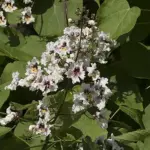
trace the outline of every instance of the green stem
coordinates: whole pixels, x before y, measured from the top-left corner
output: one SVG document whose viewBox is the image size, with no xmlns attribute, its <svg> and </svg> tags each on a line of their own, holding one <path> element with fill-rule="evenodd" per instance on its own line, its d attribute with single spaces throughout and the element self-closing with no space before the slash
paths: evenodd
<svg viewBox="0 0 150 150">
<path fill-rule="evenodd" d="M 51 123 L 52 124 L 54 124 L 58 117 L 64 104 L 67 94 L 68 90 L 66 90 L 65 93 L 62 103 L 59 108 L 54 119 Z"/>
<path fill-rule="evenodd" d="M 120 111 L 120 107 L 119 107 L 110 118 L 111 121 L 112 119 L 112 117 L 113 119 L 115 115 Z"/>
</svg>

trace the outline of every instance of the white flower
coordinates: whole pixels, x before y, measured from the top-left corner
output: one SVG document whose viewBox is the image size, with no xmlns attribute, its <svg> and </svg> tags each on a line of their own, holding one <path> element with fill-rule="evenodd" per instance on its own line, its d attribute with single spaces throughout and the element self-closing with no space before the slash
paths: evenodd
<svg viewBox="0 0 150 150">
<path fill-rule="evenodd" d="M 6 26 L 6 22 L 7 22 L 3 14 L 3 11 L 0 11 L 0 26 L 5 27 Z"/>
<path fill-rule="evenodd" d="M 71 52 L 72 50 L 73 49 L 69 46 L 71 46 L 70 39 L 69 40 L 68 36 L 61 36 L 63 37 L 59 37 L 58 39 L 54 44 L 54 49 L 55 47 L 54 52 L 59 54 L 62 55 L 66 55 L 66 54 Z"/>
<path fill-rule="evenodd" d="M 32 3 L 32 0 L 24 0 L 23 2 L 26 4 Z"/>
<path fill-rule="evenodd" d="M 55 83 L 54 82 L 51 77 L 50 75 L 48 76 L 43 76 L 42 81 L 39 85 L 38 83 L 37 89 L 40 89 L 43 93 L 43 95 L 49 94 L 48 93 L 53 91 L 57 91 L 58 87 L 59 86 Z"/>
<path fill-rule="evenodd" d="M 35 130 L 36 125 L 30 125 L 29 127 L 29 131 L 31 131 Z"/>
<path fill-rule="evenodd" d="M 47 68 L 45 68 L 43 69 L 47 72 L 45 73 L 49 73 L 47 74 L 50 75 L 52 80 L 56 83 L 57 83 L 63 80 L 63 76 L 61 75 L 64 73 L 65 69 L 64 68 L 60 68 L 58 64 L 57 63 L 55 64 L 50 63 Z"/>
<path fill-rule="evenodd" d="M 88 23 L 89 25 L 94 26 L 96 25 L 96 22 L 93 20 L 89 20 Z"/>
<path fill-rule="evenodd" d="M 83 29 L 82 32 L 86 38 L 92 38 L 92 29 L 87 27 Z M 86 41 L 87 41 L 87 40 L 86 39 Z"/>
<path fill-rule="evenodd" d="M 39 64 L 39 62 L 35 56 L 31 61 L 28 62 L 26 67 L 26 71 L 25 75 L 27 76 L 32 75 L 30 74 L 37 76 L 35 75 L 39 72 L 37 71 L 42 67 L 38 66 Z M 33 80 L 31 79 L 33 78 L 29 79 L 27 80 Z"/>
<path fill-rule="evenodd" d="M 81 33 L 81 29 L 75 26 L 70 26 L 72 27 L 66 27 L 64 30 L 64 35 L 68 35 L 69 37 L 75 39 L 72 37 L 79 37 Z"/>
<path fill-rule="evenodd" d="M 112 146 L 112 150 L 124 150 L 124 148 L 119 146 L 117 142 L 115 141 L 114 136 L 115 135 L 111 134 L 111 138 L 106 140 L 108 141 L 107 142 Z"/>
<path fill-rule="evenodd" d="M 73 103 L 72 110 L 75 114 L 76 113 L 82 110 L 86 109 L 89 104 L 86 97 L 83 92 L 82 93 L 74 94 L 73 97 L 74 105 Z"/>
<path fill-rule="evenodd" d="M 68 18 L 68 22 L 71 23 L 74 21 L 70 18 Z"/>
<path fill-rule="evenodd" d="M 71 64 L 67 72 L 66 71 L 67 78 L 71 78 L 72 79 L 72 83 L 74 84 L 78 82 L 80 82 L 80 78 L 82 80 L 84 80 L 85 76 L 85 71 L 83 69 L 83 63 L 82 62 L 79 62 Z"/>
<path fill-rule="evenodd" d="M 25 87 L 29 87 L 30 85 L 30 84 L 26 78 L 22 79 L 20 79 L 18 83 L 18 86 Z"/>
<path fill-rule="evenodd" d="M 101 109 L 105 108 L 106 102 L 107 101 L 98 99 L 96 100 L 95 98 L 95 104 L 99 110 L 103 110 Z"/>
<path fill-rule="evenodd" d="M 31 22 L 35 22 L 35 19 L 32 15 L 31 7 L 26 7 L 25 7 L 23 12 L 22 10 L 22 22 L 28 24 L 33 23 Z"/>
<path fill-rule="evenodd" d="M 96 71 L 96 63 L 91 63 L 91 67 L 87 67 L 88 76 L 91 77 L 92 77 L 93 81 L 95 81 L 100 78 L 100 73 L 97 69 Z"/>
<path fill-rule="evenodd" d="M 49 110 L 47 106 L 44 106 L 43 102 L 41 101 L 39 101 L 39 106 L 38 104 L 37 109 L 39 112 L 39 116 L 46 122 L 48 122 L 50 119 L 50 114 Z"/>
<path fill-rule="evenodd" d="M 2 9 L 6 12 L 12 12 L 18 8 L 14 6 L 14 0 L 5 0 L 3 4 L 2 5 Z"/>
<path fill-rule="evenodd" d="M 6 113 L 7 115 L 5 117 L 0 119 L 0 125 L 4 126 L 11 122 L 12 121 L 17 117 L 18 113 L 16 112 L 12 112 L 11 110 L 11 106 L 10 106 L 6 109 Z"/>
<path fill-rule="evenodd" d="M 11 81 L 10 85 L 6 86 L 5 89 L 13 90 L 17 90 L 16 89 L 18 85 L 19 79 L 19 72 L 13 72 L 12 75 L 12 83 Z"/>
</svg>

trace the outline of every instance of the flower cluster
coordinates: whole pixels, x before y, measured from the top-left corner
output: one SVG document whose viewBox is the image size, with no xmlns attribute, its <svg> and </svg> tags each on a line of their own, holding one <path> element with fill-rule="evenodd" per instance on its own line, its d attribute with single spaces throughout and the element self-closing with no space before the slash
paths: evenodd
<svg viewBox="0 0 150 150">
<path fill-rule="evenodd" d="M 51 134 L 51 130 L 49 129 L 53 126 L 47 123 L 50 121 L 50 113 L 48 107 L 44 106 L 43 102 L 41 101 L 39 101 L 39 106 L 38 104 L 37 109 L 39 113 L 39 119 L 37 123 L 35 124 L 37 125 L 30 125 L 29 127 L 29 131 L 31 131 L 36 134 L 39 134 L 47 136 Z"/>
<path fill-rule="evenodd" d="M 77 93 L 74 94 L 74 100 L 73 98 L 74 104 L 72 108 L 72 110 L 75 114 L 76 113 L 87 108 L 91 106 L 96 106 L 100 112 L 105 106 L 107 101 L 111 95 L 112 94 L 111 90 L 107 87 L 108 82 L 108 78 L 98 77 L 98 79 L 91 84 L 87 84 L 83 83 L 81 86 L 81 92 Z M 95 81 L 95 78 L 94 79 Z"/>
<path fill-rule="evenodd" d="M 27 6 L 29 7 L 25 7 L 21 14 L 22 16 L 22 23 L 29 24 L 36 21 L 35 20 L 35 19 L 32 15 L 31 7 Z M 6 12 L 9 13 L 13 13 L 17 8 L 14 3 L 16 2 L 13 0 L 5 0 L 2 4 L 1 8 Z M 6 19 L 3 12 L 4 11 L 0 11 L 0 25 L 1 27 L 5 27 L 7 23 Z M 32 4 L 32 0 L 23 0 L 24 3 L 28 5 L 31 4 Z"/>
<path fill-rule="evenodd" d="M 88 20 L 88 25 L 81 28 L 74 26 L 66 27 L 64 30 L 64 35 L 58 38 L 55 42 L 51 42 L 47 43 L 46 47 L 46 51 L 43 52 L 40 59 L 38 59 L 35 57 L 27 63 L 25 77 L 19 79 L 19 73 L 17 72 L 12 75 L 13 79 L 10 85 L 6 86 L 6 89 L 15 90 L 18 86 L 22 87 L 26 87 L 33 91 L 41 91 L 44 97 L 51 92 L 56 92 L 59 88 L 60 83 L 68 81 L 72 81 L 72 85 L 77 84 L 81 84 L 81 91 L 73 93 L 73 101 L 72 112 L 76 113 L 90 107 L 97 107 L 99 114 L 104 109 L 108 99 L 111 95 L 111 90 L 107 87 L 108 79 L 100 76 L 100 73 L 97 66 L 97 63 L 102 63 L 102 64 L 107 62 L 106 58 L 111 49 L 115 47 L 116 41 L 111 40 L 109 36 L 103 32 L 99 31 L 94 20 Z M 36 133 L 41 133 L 46 130 L 47 131 L 46 135 L 51 132 L 46 128 L 50 127 L 40 118 L 37 125 L 30 126 L 30 130 L 32 130 Z M 39 112 L 41 109 L 38 108 Z M 41 129 L 41 124 L 43 125 Z"/>
<path fill-rule="evenodd" d="M 4 126 L 11 122 L 16 118 L 17 118 L 18 114 L 17 112 L 13 112 L 11 109 L 11 106 L 9 106 L 6 110 L 6 114 L 7 114 L 4 118 L 0 118 L 0 125 Z"/>
<path fill-rule="evenodd" d="M 101 99 L 102 99 L 101 103 L 105 103 L 105 99 L 107 99 L 110 92 L 106 85 L 108 80 L 100 77 L 100 72 L 97 70 L 95 61 L 102 63 L 104 63 L 104 59 L 106 56 L 106 52 L 111 50 L 112 46 L 112 43 L 114 43 L 113 46 L 115 46 L 116 42 L 108 39 L 108 35 L 98 31 L 95 26 L 90 28 L 86 27 L 81 30 L 81 29 L 75 26 L 71 26 L 64 29 L 64 35 L 58 38 L 57 42 L 51 42 L 47 43 L 46 47 L 46 51 L 42 53 L 40 61 L 35 56 L 32 60 L 27 63 L 25 78 L 18 80 L 18 82 L 12 83 L 5 88 L 12 90 L 12 89 L 8 87 L 14 86 L 29 87 L 33 91 L 38 90 L 42 91 L 43 95 L 47 94 L 54 91 L 57 91 L 59 83 L 63 81 L 66 78 L 71 79 L 73 84 L 78 83 L 82 81 L 86 78 L 92 79 L 93 85 L 87 85 L 92 88 L 88 90 L 90 90 L 93 98 L 96 100 L 95 103 L 100 109 L 101 105 L 99 106 L 98 98 L 102 93 Z M 107 42 L 105 41 L 107 37 Z M 101 57 L 101 55 L 105 57 Z"/>
</svg>

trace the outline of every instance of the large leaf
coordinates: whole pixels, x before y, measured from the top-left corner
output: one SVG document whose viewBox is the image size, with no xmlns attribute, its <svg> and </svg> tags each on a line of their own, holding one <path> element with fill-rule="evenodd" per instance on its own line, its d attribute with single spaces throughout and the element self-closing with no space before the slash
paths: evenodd
<svg viewBox="0 0 150 150">
<path fill-rule="evenodd" d="M 0 127 L 0 137 L 1 137 L 11 131 L 11 128 L 5 127 Z"/>
<path fill-rule="evenodd" d="M 54 3 L 51 2 L 47 5 L 51 8 L 47 8 L 47 10 L 42 14 L 36 16 L 36 21 L 34 27 L 38 34 L 42 35 L 43 36 L 56 36 L 62 34 L 64 28 L 66 23 L 65 24 L 66 17 L 64 13 L 65 11 L 64 1 L 56 0 L 54 0 Z M 68 18 L 76 19 L 78 17 L 75 14 L 77 8 L 81 8 L 82 6 L 82 1 L 80 0 L 68 0 L 70 1 L 66 1 L 68 16 Z M 42 1 L 42 6 L 41 3 L 40 3 L 36 5 L 36 9 L 43 9 L 45 9 L 40 7 L 48 7 L 44 5 L 48 2 L 44 1 Z M 48 5 L 51 4 L 51 6 Z M 37 12 L 36 10 L 34 11 Z"/>
<path fill-rule="evenodd" d="M 121 51 L 121 55 L 123 64 L 122 64 L 125 69 L 126 69 L 128 73 L 134 77 L 139 78 L 143 78 L 150 79 L 150 72 L 146 69 L 149 68 L 150 64 L 150 52 L 143 44 L 139 43 L 130 42 L 126 44 L 122 47 Z"/>
<path fill-rule="evenodd" d="M 25 52 L 21 51 L 20 50 L 20 49 L 13 47 L 8 46 L 10 45 L 5 45 L 4 43 L 0 42 L 0 53 L 4 54 L 3 55 L 15 60 L 27 61 L 33 58 L 32 57 L 32 56 Z"/>
<path fill-rule="evenodd" d="M 7 16 L 6 17 L 10 25 L 11 24 L 16 24 L 21 22 L 21 13 L 22 9 L 18 9 L 16 10 L 12 13 L 7 13 Z"/>
<path fill-rule="evenodd" d="M 12 80 L 12 73 L 16 71 L 18 71 L 20 73 L 20 77 L 23 77 L 25 72 L 25 65 L 27 65 L 23 62 L 17 61 L 13 63 L 9 63 L 5 68 L 3 71 L 2 75 L 1 76 L 0 94 L 0 109 L 8 98 L 10 93 L 10 91 L 9 90 L 5 90 L 5 88 L 4 90 L 5 86 L 9 85 Z"/>
<path fill-rule="evenodd" d="M 1 149 L 4 150 L 9 150 L 13 149 L 14 150 L 18 150 L 22 149 L 23 150 L 23 149 L 30 150 L 29 146 L 27 144 L 16 137 L 12 135 L 8 135 L 10 136 L 4 137 L 4 138 L 0 140 Z"/>
<path fill-rule="evenodd" d="M 150 129 L 150 118 L 149 120 L 150 116 L 150 103 L 145 109 L 145 114 L 143 114 L 143 119 L 142 117 L 143 123 L 146 129 Z"/>
<path fill-rule="evenodd" d="M 124 106 L 120 106 L 120 109 L 129 116 L 142 127 L 143 127 L 142 120 L 142 113 L 140 111 L 130 108 Z"/>
<path fill-rule="evenodd" d="M 13 62 L 15 63 L 9 63 L 5 68 L 2 75 L 1 76 L 1 83 L 3 84 L 7 82 L 10 82 L 12 79 L 12 73 L 18 71 L 20 73 L 20 77 L 23 77 L 24 76 L 26 63 L 25 62 L 17 61 Z"/>
<path fill-rule="evenodd" d="M 144 140 L 146 137 L 150 135 L 150 131 L 148 130 L 138 130 L 136 131 L 130 132 L 117 136 L 115 136 L 115 139 L 118 141 L 122 141 L 120 142 L 126 141 L 135 142 Z"/>
<path fill-rule="evenodd" d="M 41 141 L 42 137 L 36 135 L 32 135 L 31 131 L 30 133 L 29 130 L 29 125 L 34 124 L 30 122 L 20 122 L 15 129 L 14 133 L 16 137 L 20 138 L 21 140 L 25 142 L 31 147 L 34 147 L 30 149 L 35 150 L 41 150 L 42 146 L 43 146 L 44 142 Z M 27 140 L 28 139 L 30 140 Z"/>
<path fill-rule="evenodd" d="M 140 10 L 138 7 L 134 7 L 130 8 L 128 2 L 125 0 L 104 0 L 106 1 L 102 4 L 97 13 L 97 16 L 100 30 L 102 30 L 110 34 L 112 38 L 118 38 L 119 36 L 129 32 L 134 26 L 137 20 L 137 19 L 140 15 Z"/>
<path fill-rule="evenodd" d="M 0 85 L 0 108 L 1 108 L 9 96 L 10 92 L 11 91 L 3 89 L 5 88 L 5 86 L 9 83 Z"/>
<path fill-rule="evenodd" d="M 145 138 L 143 148 L 145 149 L 139 149 L 142 150 L 149 150 L 150 148 L 150 143 L 149 145 L 150 141 L 150 136 L 149 136 Z"/>
<path fill-rule="evenodd" d="M 102 136 L 107 136 L 107 130 L 101 128 L 100 125 L 96 122 L 97 121 L 91 118 L 92 117 L 91 115 L 87 116 L 83 114 L 81 117 L 73 126 L 77 128 L 82 131 L 82 132 L 84 135 L 85 136 L 89 136 L 93 139 L 91 140 L 95 140 L 97 137 Z"/>
<path fill-rule="evenodd" d="M 123 71 L 119 63 L 119 65 L 117 65 L 112 68 L 107 68 L 110 69 L 109 71 L 113 70 L 115 74 L 115 76 L 112 76 L 110 79 L 110 83 L 112 86 L 112 90 L 113 94 L 111 98 L 112 99 L 114 100 L 116 104 L 120 106 L 123 105 L 133 109 L 136 109 L 142 111 L 143 109 L 142 99 L 140 94 L 138 86 L 133 78 L 129 76 Z"/>
<path fill-rule="evenodd" d="M 30 37 L 26 37 L 26 42 L 22 47 L 21 45 L 20 51 L 21 51 L 30 55 L 34 57 L 40 57 L 43 51 L 45 51 L 46 47 L 46 42 L 42 40 L 37 36 L 28 36 Z"/>
</svg>

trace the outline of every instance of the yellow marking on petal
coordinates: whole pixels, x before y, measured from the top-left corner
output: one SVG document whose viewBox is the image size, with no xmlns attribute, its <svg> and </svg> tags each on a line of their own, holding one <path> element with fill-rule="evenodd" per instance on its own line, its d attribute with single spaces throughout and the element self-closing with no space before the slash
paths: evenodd
<svg viewBox="0 0 150 150">
<path fill-rule="evenodd" d="M 32 73 L 37 73 L 37 71 L 38 71 L 36 67 L 34 67 L 30 69 Z"/>
<path fill-rule="evenodd" d="M 68 49 L 65 47 L 61 47 L 61 49 L 62 51 L 66 51 Z"/>
<path fill-rule="evenodd" d="M 12 9 L 12 5 L 10 4 L 11 3 L 7 4 L 7 7 L 10 9 Z"/>
<path fill-rule="evenodd" d="M 42 112 L 45 113 L 48 111 L 46 109 L 42 109 Z"/>
</svg>

